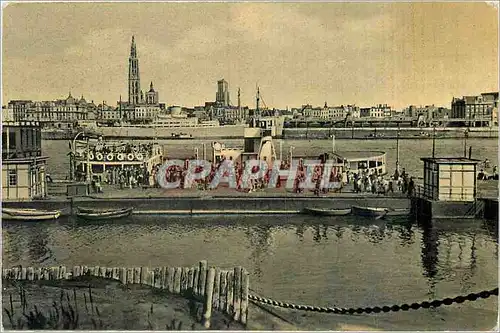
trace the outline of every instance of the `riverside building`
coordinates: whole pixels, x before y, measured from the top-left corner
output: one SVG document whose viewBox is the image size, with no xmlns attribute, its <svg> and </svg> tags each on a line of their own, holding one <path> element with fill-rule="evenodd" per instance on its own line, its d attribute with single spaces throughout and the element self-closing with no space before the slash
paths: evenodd
<svg viewBox="0 0 500 333">
<path fill-rule="evenodd" d="M 46 173 L 45 169 L 47 157 L 42 156 L 41 145 L 41 127 L 39 122 L 16 122 L 8 121 L 2 123 L 2 200 L 27 200 L 46 197 L 47 191 Z"/>
</svg>

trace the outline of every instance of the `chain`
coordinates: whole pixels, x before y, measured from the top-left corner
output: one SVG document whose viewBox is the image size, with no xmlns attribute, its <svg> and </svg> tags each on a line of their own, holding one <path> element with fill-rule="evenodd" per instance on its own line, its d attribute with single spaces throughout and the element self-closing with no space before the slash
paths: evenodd
<svg viewBox="0 0 500 333">
<path fill-rule="evenodd" d="M 278 307 L 299 310 L 316 312 L 340 314 L 353 314 L 389 312 L 393 312 L 415 310 L 422 308 L 426 309 L 431 307 L 435 308 L 444 305 L 450 305 L 455 303 L 459 304 L 468 301 L 475 301 L 481 298 L 485 299 L 491 296 L 498 296 L 498 288 L 488 291 L 484 291 L 477 293 L 472 293 L 465 296 L 458 296 L 454 298 L 446 298 L 441 300 L 425 301 L 418 303 L 377 307 L 353 308 L 321 307 L 306 305 L 300 305 L 278 301 L 253 295 L 248 296 L 251 301 L 270 305 Z"/>
</svg>

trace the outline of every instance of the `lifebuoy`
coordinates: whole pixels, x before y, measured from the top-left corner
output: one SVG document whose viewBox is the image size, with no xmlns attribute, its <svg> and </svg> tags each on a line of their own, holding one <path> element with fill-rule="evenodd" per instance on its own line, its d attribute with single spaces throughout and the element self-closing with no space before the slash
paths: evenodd
<svg viewBox="0 0 500 333">
<path fill-rule="evenodd" d="M 134 154 L 130 153 L 127 155 L 127 158 L 129 161 L 133 161 L 134 157 Z"/>
<path fill-rule="evenodd" d="M 93 160 L 94 158 L 94 154 L 91 152 L 89 152 L 88 155 L 89 160 Z"/>
<path fill-rule="evenodd" d="M 112 153 L 108 153 L 106 157 L 108 161 L 113 161 L 114 157 L 114 154 Z"/>
<path fill-rule="evenodd" d="M 123 161 L 124 159 L 124 154 L 123 153 L 119 153 L 118 155 L 117 153 L 117 158 L 119 161 Z"/>
<path fill-rule="evenodd" d="M 99 152 L 97 152 L 95 156 L 97 157 L 95 158 L 99 161 L 102 161 L 103 159 L 103 154 Z"/>
<path fill-rule="evenodd" d="M 139 154 L 138 152 L 135 156 L 137 160 L 143 160 L 143 154 L 139 152 Z"/>
</svg>

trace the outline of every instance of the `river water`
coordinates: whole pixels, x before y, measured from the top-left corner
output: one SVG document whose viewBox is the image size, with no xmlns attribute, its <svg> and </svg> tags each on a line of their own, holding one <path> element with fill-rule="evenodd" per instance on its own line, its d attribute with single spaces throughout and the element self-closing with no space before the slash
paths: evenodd
<svg viewBox="0 0 500 333">
<path fill-rule="evenodd" d="M 46 266 L 56 265 L 121 266 L 190 266 L 205 258 L 210 264 L 225 267 L 244 266 L 250 273 L 251 288 L 263 296 L 289 302 L 322 306 L 355 307 L 378 306 L 408 303 L 451 297 L 495 288 L 498 284 L 498 234 L 485 227 L 482 221 L 444 221 L 431 228 L 419 227 L 403 218 L 393 217 L 378 221 L 348 217 L 268 216 L 227 216 L 201 217 L 133 216 L 119 221 L 84 223 L 66 218 L 53 222 L 31 223 L 3 222 L 3 266 Z M 485 330 L 497 325 L 497 297 L 439 308 L 388 314 L 349 316 L 350 322 L 387 330 Z M 421 156 L 430 155 L 432 140 L 400 140 L 401 164 L 412 174 L 421 175 Z M 389 140 L 336 140 L 337 150 L 382 150 L 387 152 L 390 170 L 395 158 L 395 143 Z M 43 142 L 44 154 L 51 157 L 48 167 L 54 178 L 65 177 L 67 168 L 66 141 Z M 287 141 L 284 147 L 295 146 L 294 155 L 317 154 L 331 149 L 331 141 Z M 474 149 L 473 158 L 497 160 L 497 140 L 469 140 Z M 167 153 L 175 157 L 188 154 L 205 141 L 164 142 Z M 453 156 L 463 153 L 463 142 L 454 140 L 437 141 L 436 156 Z M 318 327 L 325 329 L 335 327 L 326 325 L 333 315 L 324 314 Z M 345 316 L 335 316 L 337 321 L 347 320 Z M 236 140 L 227 144 L 242 144 Z"/>
<path fill-rule="evenodd" d="M 251 288 L 266 297 L 303 304 L 348 307 L 393 305 L 449 297 L 495 288 L 498 284 L 498 249 L 497 236 L 483 226 L 482 221 L 450 221 L 432 228 L 420 228 L 401 218 L 392 218 L 382 221 L 345 217 L 263 216 L 186 217 L 142 216 L 111 222 L 78 222 L 69 218 L 47 223 L 3 223 L 3 265 L 8 266 L 94 265 L 107 266 L 190 266 L 205 258 L 210 264 L 229 268 L 239 265 L 246 267 L 250 273 Z M 497 298 L 493 298 L 435 309 L 414 311 L 403 314 L 384 314 L 379 316 L 376 327 L 384 329 L 439 329 L 458 330 L 492 328 L 496 323 Z M 361 322 L 374 315 L 355 317 Z"/>
</svg>

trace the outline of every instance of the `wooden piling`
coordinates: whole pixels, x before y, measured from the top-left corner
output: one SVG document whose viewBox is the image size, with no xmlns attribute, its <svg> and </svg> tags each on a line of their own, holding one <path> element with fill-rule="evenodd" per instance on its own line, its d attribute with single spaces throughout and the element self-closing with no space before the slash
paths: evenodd
<svg viewBox="0 0 500 333">
<path fill-rule="evenodd" d="M 50 280 L 58 280 L 60 276 L 59 267 L 51 267 L 50 272 Z"/>
<path fill-rule="evenodd" d="M 113 267 L 112 270 L 112 279 L 115 280 L 120 280 L 119 273 L 119 269 L 117 267 Z"/>
<path fill-rule="evenodd" d="M 73 278 L 79 277 L 81 274 L 80 266 L 73 266 Z"/>
<path fill-rule="evenodd" d="M 38 267 L 34 269 L 34 280 L 41 280 L 41 269 L 42 268 Z"/>
<path fill-rule="evenodd" d="M 213 290 L 213 300 L 212 305 L 213 309 L 218 309 L 219 307 L 220 288 L 221 272 L 219 268 L 215 268 L 215 276 Z"/>
<path fill-rule="evenodd" d="M 28 267 L 27 270 L 27 279 L 31 281 L 35 280 L 34 279 L 34 268 L 32 267 Z"/>
<path fill-rule="evenodd" d="M 168 287 L 167 281 L 167 277 L 168 267 L 164 266 L 161 269 L 161 288 L 163 289 L 167 289 Z"/>
<path fill-rule="evenodd" d="M 168 288 L 167 288 L 170 293 L 173 293 L 174 291 L 174 280 L 175 268 L 171 267 L 168 267 L 167 274 L 167 284 Z"/>
<path fill-rule="evenodd" d="M 182 268 L 181 281 L 181 293 L 185 293 L 186 289 L 187 291 L 188 278 L 188 274 L 189 268 L 185 267 Z"/>
<path fill-rule="evenodd" d="M 204 326 L 206 329 L 210 328 L 210 321 L 212 310 L 213 296 L 213 292 L 215 277 L 215 269 L 212 267 L 208 269 L 208 270 L 205 282 L 204 295 L 205 293 L 204 310 L 203 318 L 204 322 Z"/>
<path fill-rule="evenodd" d="M 207 274 L 207 261 L 205 260 L 201 260 L 199 263 L 199 270 L 200 268 L 199 277 L 199 284 L 198 282 L 199 294 L 201 296 L 205 296 L 205 289 Z"/>
<path fill-rule="evenodd" d="M 220 281 L 219 290 L 220 288 L 219 295 L 219 304 L 218 309 L 225 311 L 226 309 L 227 281 L 226 282 L 227 276 L 227 271 L 221 271 L 220 277 Z"/>
<path fill-rule="evenodd" d="M 60 266 L 59 269 L 59 273 L 60 279 L 66 280 L 68 278 L 66 270 L 66 266 Z"/>
<path fill-rule="evenodd" d="M 180 286 L 181 280 L 182 268 L 181 267 L 177 267 L 175 268 L 174 279 L 174 293 L 179 294 L 180 292 Z"/>
<path fill-rule="evenodd" d="M 140 284 L 141 282 L 141 268 L 139 267 L 135 267 L 134 270 L 134 284 Z"/>
<path fill-rule="evenodd" d="M 193 274 L 193 295 L 198 296 L 199 294 L 199 290 L 198 286 L 199 282 L 199 267 L 194 267 Z"/>
<path fill-rule="evenodd" d="M 155 272 L 154 270 L 150 270 L 148 273 L 148 279 L 147 284 L 152 287 L 156 286 L 155 285 L 155 278 L 156 280 Z"/>
<path fill-rule="evenodd" d="M 228 271 L 227 276 L 227 286 L 226 291 L 227 289 L 226 302 L 226 313 L 228 314 L 232 314 L 233 308 L 233 290 L 234 286 L 233 275 L 234 275 L 233 271 Z"/>
<path fill-rule="evenodd" d="M 241 286 L 241 310 L 240 319 L 241 323 L 245 324 L 246 326 L 247 322 L 248 313 L 248 309 L 249 281 L 249 274 L 247 270 L 246 269 L 242 269 Z"/>
<path fill-rule="evenodd" d="M 153 280 L 152 284 L 155 288 L 160 289 L 162 288 L 162 268 L 155 268 L 153 271 L 154 277 L 153 275 Z"/>
<path fill-rule="evenodd" d="M 143 284 L 147 284 L 148 279 L 149 275 L 149 268 L 147 267 L 141 267 L 140 269 L 140 273 L 139 277 L 140 279 L 139 283 Z"/>
<path fill-rule="evenodd" d="M 119 271 L 120 273 L 120 280 L 122 283 L 122 284 L 126 285 L 127 283 L 127 272 L 126 268 L 122 267 L 122 269 L 121 267 Z"/>
<path fill-rule="evenodd" d="M 42 267 L 41 270 L 41 275 L 40 273 L 41 277 L 40 280 L 49 280 L 49 272 L 47 268 L 46 267 Z M 12 276 L 11 274 L 11 279 L 12 277 Z M 12 270 L 11 273 L 12 274 Z"/>
<path fill-rule="evenodd" d="M 241 267 L 236 267 L 234 268 L 233 285 L 233 318 L 236 322 L 240 320 L 241 298 Z"/>
<path fill-rule="evenodd" d="M 19 267 L 14 267 L 12 270 L 12 279 L 14 280 L 18 280 L 19 272 Z"/>
<path fill-rule="evenodd" d="M 192 294 L 193 290 L 193 284 L 194 270 L 191 266 L 188 271 L 188 277 L 187 286 L 187 290 L 189 290 Z"/>
<path fill-rule="evenodd" d="M 99 277 L 104 277 L 105 279 L 106 275 L 107 267 L 99 267 Z"/>
<path fill-rule="evenodd" d="M 134 272 L 133 268 L 126 268 L 126 284 L 133 284 L 134 282 L 134 275 L 133 277 Z"/>
</svg>

